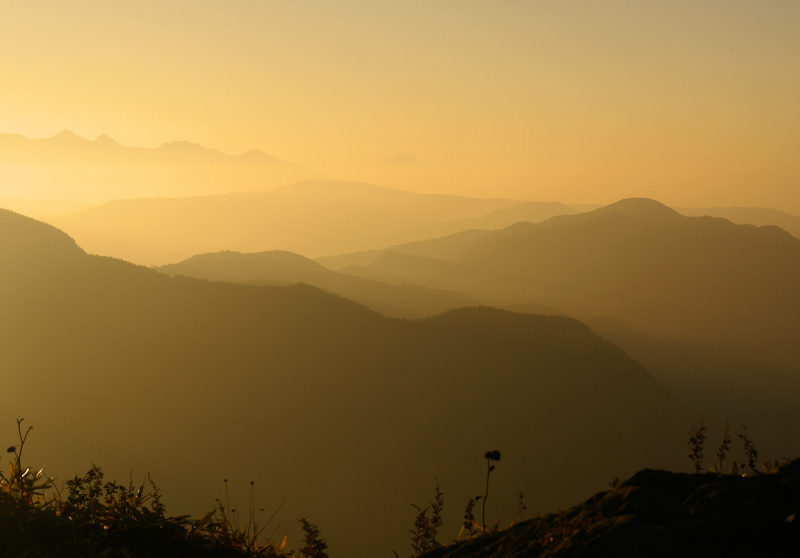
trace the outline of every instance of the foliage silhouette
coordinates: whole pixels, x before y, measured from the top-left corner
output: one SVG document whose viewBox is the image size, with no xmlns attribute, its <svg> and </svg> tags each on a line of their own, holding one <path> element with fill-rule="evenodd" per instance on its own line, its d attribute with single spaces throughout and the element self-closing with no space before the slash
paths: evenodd
<svg viewBox="0 0 800 558">
<path fill-rule="evenodd" d="M 689 439 L 687 443 L 690 450 L 688 457 L 694 461 L 695 472 L 699 474 L 702 470 L 702 464 L 703 454 L 706 436 L 706 428 L 703 421 L 703 416 L 701 411 L 700 421 L 699 426 L 692 426 L 689 432 Z"/>
<path fill-rule="evenodd" d="M 443 546 L 437 540 L 438 532 L 443 523 L 442 514 L 444 499 L 444 494 L 440 489 L 440 484 L 437 478 L 436 481 L 434 500 L 428 507 L 421 508 L 415 504 L 411 506 L 417 510 L 414 524 L 414 528 L 410 530 L 412 543 L 411 544 L 416 556 L 420 556 L 425 553 Z M 432 512 L 428 516 L 428 510 Z"/>
<path fill-rule="evenodd" d="M 36 472 L 21 461 L 31 426 L 23 434 L 22 419 L 17 419 L 19 443 L 7 448 L 14 456 L 9 465 L 8 474 L 0 473 L 0 548 L 3 556 L 74 558 L 89 556 L 109 557 L 114 556 L 164 558 L 175 556 L 192 556 L 200 558 L 272 558 L 294 556 L 293 551 L 285 552 L 286 535 L 279 544 L 276 540 L 257 541 L 262 530 L 253 514 L 243 530 L 221 505 L 200 518 L 192 520 L 188 515 L 168 516 L 161 500 L 160 488 L 147 475 L 138 489 L 131 478 L 127 484 L 104 480 L 103 471 L 95 465 L 85 474 L 66 481 L 66 494 L 55 487 L 55 477 L 44 476 L 42 467 Z M 313 558 L 326 558 L 326 554 L 315 554 Z M 254 512 L 252 492 L 250 510 Z"/>
<path fill-rule="evenodd" d="M 754 446 L 754 442 L 748 439 L 747 434 L 747 428 L 743 424 L 743 433 L 737 436 L 742 440 L 747 461 L 747 465 L 753 474 L 757 474 L 757 458 L 758 452 Z"/>
<path fill-rule="evenodd" d="M 328 558 L 328 554 L 325 552 L 328 546 L 324 539 L 320 539 L 320 532 L 317 526 L 304 517 L 299 518 L 304 532 L 304 546 L 299 550 L 300 554 L 303 558 Z"/>
</svg>

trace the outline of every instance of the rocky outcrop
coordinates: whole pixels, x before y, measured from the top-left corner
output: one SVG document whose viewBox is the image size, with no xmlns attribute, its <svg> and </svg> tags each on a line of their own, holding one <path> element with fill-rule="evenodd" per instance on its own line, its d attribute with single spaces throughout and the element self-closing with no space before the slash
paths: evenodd
<svg viewBox="0 0 800 558">
<path fill-rule="evenodd" d="M 596 495 L 585 502 L 568 510 L 519 523 L 503 531 L 491 533 L 427 553 L 424 558 L 452 558 L 627 557 L 767 557 L 800 556 L 800 458 L 784 465 L 777 472 L 747 476 L 673 473 L 659 470 L 643 470 L 613 489 Z"/>
</svg>

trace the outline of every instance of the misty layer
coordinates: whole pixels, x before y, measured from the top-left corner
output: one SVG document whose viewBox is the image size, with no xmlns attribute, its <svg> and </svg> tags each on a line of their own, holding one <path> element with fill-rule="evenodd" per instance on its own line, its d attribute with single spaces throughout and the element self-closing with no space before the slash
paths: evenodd
<svg viewBox="0 0 800 558">
<path fill-rule="evenodd" d="M 281 513 L 291 518 L 307 512 L 326 528 L 330 541 L 343 555 L 366 556 L 390 546 L 402 548 L 409 501 L 422 500 L 434 475 L 440 478 L 455 509 L 478 491 L 473 458 L 489 447 L 503 447 L 504 475 L 496 477 L 495 515 L 507 522 L 520 489 L 543 509 L 584 498 L 609 479 L 645 467 L 680 467 L 687 412 L 626 354 L 574 319 L 518 314 L 483 307 L 457 310 L 421 321 L 395 320 L 309 286 L 246 286 L 172 277 L 118 260 L 88 255 L 59 230 L 3 210 L 0 214 L 0 366 L 9 372 L 6 389 L 21 395 L 6 404 L 6 413 L 36 418 L 41 446 L 60 449 L 54 468 L 65 471 L 86 469 L 87 459 L 103 463 L 113 477 L 150 470 L 163 484 L 175 511 L 204 512 L 222 478 L 256 481 L 268 503 L 287 502 Z M 461 518 L 448 515 L 447 523 L 454 533 Z"/>
</svg>

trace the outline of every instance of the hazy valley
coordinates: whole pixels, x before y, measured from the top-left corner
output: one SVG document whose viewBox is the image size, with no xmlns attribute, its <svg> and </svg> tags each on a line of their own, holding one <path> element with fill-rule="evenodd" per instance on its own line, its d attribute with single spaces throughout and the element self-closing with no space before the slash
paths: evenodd
<svg viewBox="0 0 800 558">
<path fill-rule="evenodd" d="M 245 286 L 170 277 L 117 260 L 87 255 L 66 235 L 46 225 L 3 210 L 2 284 L 3 299 L 2 366 L 20 372 L 8 379 L 8 390 L 23 390 L 31 378 L 48 377 L 35 396 L 14 402 L 7 411 L 37 417 L 38 443 L 61 456 L 50 467 L 71 471 L 88 465 L 85 449 L 112 471 L 149 470 L 172 492 L 175 506 L 198 513 L 208 506 L 221 478 L 239 472 L 256 481 L 267 501 L 287 500 L 287 517 L 307 512 L 327 527 L 329 540 L 349 555 L 402 544 L 409 497 L 425 499 L 436 475 L 448 489 L 448 500 L 457 509 L 480 487 L 471 463 L 486 445 L 503 447 L 507 460 L 496 506 L 512 510 L 517 490 L 524 490 L 541 509 L 580 499 L 615 475 L 647 466 L 681 465 L 682 430 L 694 414 L 655 382 L 643 368 L 580 322 L 568 318 L 523 315 L 487 308 L 467 308 L 420 321 L 389 319 L 364 307 L 307 286 Z M 577 484 L 572 477 L 589 460 L 593 464 Z M 338 533 L 362 532 L 357 545 Z"/>
<path fill-rule="evenodd" d="M 800 3 L 706 2 L 639 3 L 557 2 L 221 2 L 44 0 L 4 4 L 0 31 L 0 246 L 0 446 L 7 460 L 0 469 L 0 557 L 23 558 L 681 558 L 795 557 L 800 544 L 800 108 Z"/>
<path fill-rule="evenodd" d="M 314 261 L 286 251 L 206 253 L 154 270 L 86 253 L 58 229 L 3 210 L 3 367 L 22 371 L 9 389 L 23 390 L 28 378 L 48 376 L 48 386 L 12 409 L 39 418 L 43 446 L 56 447 L 67 438 L 74 449 L 104 439 L 91 458 L 122 474 L 122 467 L 153 471 L 171 491 L 175 506 L 198 513 L 209 506 L 214 484 L 234 462 L 265 488 L 265 498 L 287 499 L 286 517 L 309 512 L 328 528 L 330 541 L 349 554 L 403 544 L 402 525 L 410 495 L 423 502 L 436 475 L 447 488 L 448 500 L 456 507 L 477 489 L 469 461 L 485 446 L 502 446 L 507 457 L 498 508 L 513 509 L 513 494 L 522 489 L 540 510 L 580 500 L 611 478 L 644 467 L 682 467 L 682 433 L 703 408 L 716 432 L 725 418 L 746 422 L 759 436 L 762 451 L 797 453 L 796 428 L 798 306 L 800 278 L 800 241 L 778 228 L 736 225 L 722 219 L 685 217 L 652 200 L 627 200 L 583 214 L 555 204 L 520 204 L 492 211 L 453 222 L 504 224 L 502 214 L 556 217 L 494 229 L 470 229 L 454 235 Z M 63 448 L 56 466 L 68 470 L 86 468 L 84 452 Z M 444 198 L 434 201 L 457 206 L 451 212 L 477 212 L 477 201 Z M 308 207 L 324 197 L 326 184 L 312 183 Z M 354 547 L 335 533 L 371 532 Z M 341 187 L 329 184 L 333 211 L 341 200 Z M 365 186 L 360 192 L 371 202 L 385 191 Z M 203 456 L 203 466 L 180 463 L 187 455 Z M 209 493 L 199 493 L 191 486 L 210 486 Z M 380 520 L 363 511 L 381 509 Z M 589 460 L 592 470 L 575 474 Z M 643 367 L 599 334 L 647 366 Z"/>
</svg>

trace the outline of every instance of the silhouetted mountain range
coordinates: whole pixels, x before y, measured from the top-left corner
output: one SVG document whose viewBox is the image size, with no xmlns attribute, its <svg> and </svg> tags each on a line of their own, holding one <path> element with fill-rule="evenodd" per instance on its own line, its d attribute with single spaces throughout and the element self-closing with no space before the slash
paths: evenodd
<svg viewBox="0 0 800 558">
<path fill-rule="evenodd" d="M 429 288 L 414 284 L 393 285 L 330 270 L 318 263 L 291 252 L 277 251 L 244 254 L 230 251 L 197 255 L 182 262 L 161 266 L 156 270 L 171 276 L 182 276 L 215 281 L 268 285 L 287 285 L 302 283 L 316 287 L 362 304 L 387 316 L 402 318 L 418 318 L 429 317 L 451 309 L 482 305 L 481 301 L 450 291 Z M 543 305 L 529 303 L 506 306 L 502 309 L 531 314 L 552 315 L 566 315 L 563 311 Z"/>
<path fill-rule="evenodd" d="M 103 133 L 93 141 L 79 136 L 67 129 L 51 137 L 38 139 L 29 139 L 21 135 L 0 133 L 0 156 L 4 159 L 12 154 L 15 158 L 33 159 L 43 162 L 58 156 L 68 156 L 72 162 L 85 162 L 94 160 L 103 163 L 116 162 L 146 164 L 174 164 L 185 163 L 187 159 L 204 164 L 232 164 L 253 163 L 283 165 L 291 164 L 258 150 L 252 150 L 240 155 L 231 155 L 187 141 L 179 141 L 167 142 L 155 149 L 124 146 Z"/>
<path fill-rule="evenodd" d="M 537 224 L 519 223 L 498 231 L 467 231 L 444 238 L 401 245 L 370 254 L 361 274 L 383 280 L 391 279 L 470 293 L 483 292 L 491 301 L 507 303 L 538 302 L 558 307 L 578 317 L 613 316 L 639 331 L 707 339 L 735 338 L 749 342 L 765 342 L 800 331 L 800 241 L 777 227 L 740 226 L 723 219 L 707 217 L 685 217 L 653 200 L 630 199 L 587 213 L 559 216 Z M 356 260 L 356 256 L 345 256 L 338 263 Z"/>
<path fill-rule="evenodd" d="M 179 275 L 201 279 L 242 283 L 284 285 L 304 283 L 357 302 L 388 316 L 402 318 L 420 318 L 432 316 L 452 309 L 480 305 L 479 301 L 453 292 L 428 288 L 410 284 L 392 285 L 332 271 L 318 263 L 293 253 L 282 251 L 271 251 L 258 253 L 244 254 L 236 252 L 223 252 L 198 255 L 179 263 L 162 266 L 157 270 L 171 276 Z"/>
<path fill-rule="evenodd" d="M 0 134 L 0 169 L 6 179 L 0 186 L 0 196 L 8 198 L 70 200 L 99 203 L 119 198 L 204 195 L 251 190 L 261 191 L 301 180 L 324 178 L 322 174 L 291 164 L 258 150 L 252 150 L 239 155 L 231 155 L 187 141 L 168 142 L 155 149 L 124 146 L 106 135 L 100 135 L 93 142 L 67 130 L 49 138 L 29 139 L 17 134 Z"/>
<path fill-rule="evenodd" d="M 482 199 L 445 195 L 418 194 L 362 183 L 322 181 L 306 181 L 264 192 L 175 199 L 153 198 L 115 201 L 51 222 L 71 234 L 88 252 L 118 257 L 141 264 L 156 265 L 174 263 L 201 253 L 231 250 L 246 252 L 285 250 L 311 257 L 382 247 L 394 243 L 430 237 L 427 228 L 448 221 L 482 216 L 494 210 L 520 204 L 518 200 Z"/>
<path fill-rule="evenodd" d="M 286 497 L 280 516 L 311 515 L 338 554 L 364 558 L 405 546 L 412 502 L 427 501 L 436 475 L 446 494 L 445 527 L 455 534 L 465 501 L 480 492 L 486 467 L 481 457 L 488 447 L 503 450 L 503 459 L 494 475 L 488 517 L 508 520 L 516 510 L 516 493 L 524 489 L 528 505 L 542 510 L 579 501 L 604 486 L 608 480 L 646 466 L 679 467 L 685 464 L 684 432 L 693 417 L 623 352 L 574 319 L 520 314 L 482 307 L 456 310 L 422 321 L 394 320 L 316 288 L 239 285 L 169 276 L 115 259 L 87 255 L 70 237 L 54 228 L 7 211 L 0 211 L 0 363 L 4 380 L 6 418 L 23 417 L 36 426 L 29 446 L 48 449 L 48 470 L 66 477 L 99 463 L 113 479 L 149 471 L 175 500 L 166 501 L 172 512 L 205 512 L 224 491 L 222 480 L 228 478 L 234 505 L 248 501 L 243 488 L 254 479 L 258 505 L 270 511 Z"/>
<path fill-rule="evenodd" d="M 797 238 L 800 238 L 800 217 L 771 208 L 727 207 L 701 208 L 682 208 L 674 208 L 683 215 L 690 216 L 707 216 L 724 218 L 738 224 L 749 224 L 758 226 L 775 225 L 785 230 Z"/>
<path fill-rule="evenodd" d="M 652 200 L 630 199 L 584 214 L 559 216 L 537 224 L 519 223 L 498 231 L 468 231 L 439 239 L 396 246 L 387 249 L 318 260 L 345 273 L 391 283 L 404 282 L 451 290 L 497 305 L 532 302 L 557 308 L 584 321 L 647 366 L 659 381 L 720 420 L 745 421 L 774 442 L 797 439 L 800 415 L 795 402 L 800 393 L 800 241 L 776 226 L 737 225 L 717 217 L 686 217 Z"/>
</svg>

